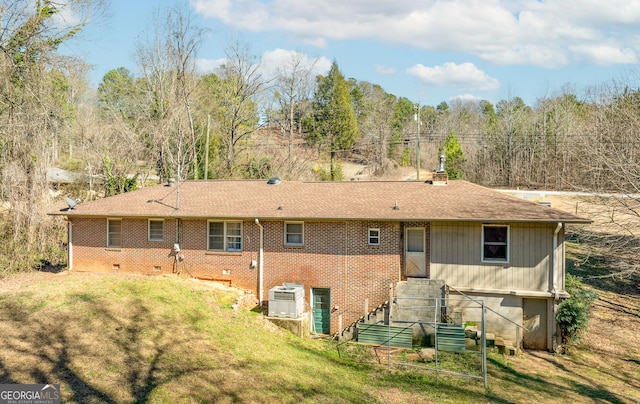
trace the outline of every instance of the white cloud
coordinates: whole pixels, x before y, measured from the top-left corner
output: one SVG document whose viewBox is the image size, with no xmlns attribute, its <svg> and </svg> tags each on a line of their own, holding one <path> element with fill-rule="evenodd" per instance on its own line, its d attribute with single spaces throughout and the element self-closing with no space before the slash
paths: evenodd
<svg viewBox="0 0 640 404">
<path fill-rule="evenodd" d="M 207 74 L 213 72 L 225 63 L 228 60 L 224 58 L 218 59 L 206 59 L 200 58 L 196 60 L 196 67 L 199 72 L 203 74 Z"/>
<path fill-rule="evenodd" d="M 640 49 L 637 37 L 637 28 L 640 23 L 640 1 L 618 0 L 434 0 L 426 2 L 411 0 L 361 0 L 357 1 L 329 0 L 300 1 L 292 0 L 190 0 L 194 9 L 205 17 L 219 20 L 233 28 L 255 32 L 275 31 L 286 32 L 295 40 L 321 47 L 326 46 L 328 40 L 352 40 L 365 39 L 430 50 L 469 53 L 496 64 L 513 64 L 558 67 L 588 59 L 599 64 L 635 63 Z"/>
<path fill-rule="evenodd" d="M 331 66 L 331 61 L 324 57 L 317 58 L 311 57 L 301 52 L 277 48 L 275 50 L 264 52 L 261 62 L 263 74 L 267 77 L 274 77 L 280 69 L 286 70 L 291 66 L 292 62 L 299 62 L 301 68 L 305 70 L 310 70 L 313 76 L 320 74 L 326 74 Z"/>
<path fill-rule="evenodd" d="M 59 11 L 53 15 L 52 20 L 60 27 L 66 28 L 73 27 L 77 26 L 83 22 L 83 16 L 79 14 L 79 10 L 72 8 L 68 3 L 68 1 L 63 1 L 58 4 L 57 8 Z"/>
<path fill-rule="evenodd" d="M 268 80 L 274 78 L 279 71 L 284 69 L 286 71 L 291 65 L 292 61 L 298 61 L 301 69 L 310 70 L 312 78 L 319 74 L 326 74 L 330 68 L 332 62 L 328 59 L 324 57 L 314 58 L 300 52 L 278 48 L 274 50 L 263 53 L 259 67 L 260 72 L 264 78 Z M 225 58 L 215 59 L 207 59 L 199 58 L 196 62 L 196 69 L 202 74 L 214 73 L 229 60 Z"/>
<path fill-rule="evenodd" d="M 396 69 L 395 68 L 383 65 L 376 64 L 374 67 L 376 72 L 383 75 L 392 75 L 396 73 Z"/>
<path fill-rule="evenodd" d="M 104 5 L 98 4 L 94 6 L 89 6 L 87 2 L 74 0 L 58 0 L 53 3 L 57 11 L 51 17 L 52 28 L 57 31 L 66 33 L 71 29 L 77 28 L 87 24 L 98 24 L 104 12 Z M 16 15 L 23 13 L 31 14 L 35 8 L 31 9 L 31 2 L 21 2 L 26 4 L 27 9 L 16 11 Z M 22 7 L 16 2 L 10 7 Z M 79 31 L 81 35 L 85 28 Z M 77 32 L 74 36 L 78 36 Z"/>
<path fill-rule="evenodd" d="M 450 62 L 439 66 L 429 67 L 418 64 L 406 70 L 408 74 L 418 78 L 424 84 L 428 86 L 447 87 L 473 91 L 489 91 L 498 89 L 501 86 L 498 80 L 491 77 L 471 63 L 466 63 L 458 64 Z"/>
<path fill-rule="evenodd" d="M 470 102 L 477 102 L 482 100 L 483 98 L 472 94 L 464 93 L 466 94 L 462 94 L 456 95 L 450 98 L 451 103 L 452 102 L 463 102 L 461 103 Z"/>
<path fill-rule="evenodd" d="M 238 28 L 245 29 L 256 32 L 265 30 L 265 26 L 271 18 L 269 14 L 269 1 L 263 2 L 256 0 L 192 0 L 191 4 L 198 13 L 206 17 L 219 19 L 226 23 Z"/>
<path fill-rule="evenodd" d="M 575 46 L 571 48 L 578 58 L 583 61 L 599 65 L 612 64 L 637 64 L 639 61 L 638 53 L 634 50 L 629 48 L 625 48 L 621 49 L 615 46 L 609 46 L 605 44 L 598 46 Z"/>
</svg>

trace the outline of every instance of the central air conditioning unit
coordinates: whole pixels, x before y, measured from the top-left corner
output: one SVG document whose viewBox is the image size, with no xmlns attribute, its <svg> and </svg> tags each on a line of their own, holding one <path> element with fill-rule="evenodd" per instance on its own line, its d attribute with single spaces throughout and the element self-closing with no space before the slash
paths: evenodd
<svg viewBox="0 0 640 404">
<path fill-rule="evenodd" d="M 281 286 L 277 286 L 269 290 L 268 317 L 291 318 L 297 318 L 301 317 L 304 311 L 304 289 L 303 285 L 290 283 L 286 283 Z"/>
</svg>

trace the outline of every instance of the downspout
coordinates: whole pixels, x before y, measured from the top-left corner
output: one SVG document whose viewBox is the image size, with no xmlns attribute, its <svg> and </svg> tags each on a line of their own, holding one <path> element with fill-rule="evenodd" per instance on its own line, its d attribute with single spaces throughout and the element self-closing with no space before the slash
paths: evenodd
<svg viewBox="0 0 640 404">
<path fill-rule="evenodd" d="M 559 260 L 557 256 L 558 244 L 558 235 L 563 226 L 562 222 L 558 222 L 553 235 L 552 260 L 551 270 L 552 278 L 552 287 L 551 291 L 554 295 L 555 300 L 559 300 L 559 293 L 557 289 L 558 285 L 558 275 L 557 266 Z"/>
<path fill-rule="evenodd" d="M 67 218 L 67 219 L 64 220 L 67 222 L 68 232 L 68 241 L 67 245 L 68 251 L 68 271 L 72 271 L 73 253 L 73 228 L 71 220 Z"/>
<path fill-rule="evenodd" d="M 173 249 L 174 259 L 174 273 L 180 273 L 179 264 L 181 260 L 180 257 L 180 239 L 179 235 L 180 235 L 179 231 L 180 225 L 180 218 L 176 216 L 175 235 L 175 240 Z"/>
<path fill-rule="evenodd" d="M 263 264 L 264 250 L 264 229 L 257 217 L 254 222 L 259 226 L 259 266 L 258 264 L 259 271 L 259 283 L 258 287 L 259 291 L 259 305 L 262 306 L 263 302 L 263 272 L 264 268 Z"/>
<path fill-rule="evenodd" d="M 551 274 L 552 276 L 552 288 L 551 292 L 554 294 L 554 301 L 549 303 L 548 309 L 547 344 L 547 350 L 553 350 L 557 347 L 554 341 L 554 336 L 557 331 L 557 324 L 555 320 L 556 306 L 559 299 L 558 282 L 558 261 L 559 263 L 558 254 L 558 235 L 563 226 L 563 222 L 558 222 L 554 230 L 553 239 Z"/>
</svg>

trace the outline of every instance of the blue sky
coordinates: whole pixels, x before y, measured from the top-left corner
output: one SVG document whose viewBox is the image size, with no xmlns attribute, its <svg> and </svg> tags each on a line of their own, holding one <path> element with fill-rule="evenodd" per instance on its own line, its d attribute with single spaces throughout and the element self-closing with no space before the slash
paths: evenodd
<svg viewBox="0 0 640 404">
<path fill-rule="evenodd" d="M 235 41 L 247 44 L 252 54 L 261 61 L 267 74 L 288 61 L 293 53 L 304 54 L 309 61 L 316 60 L 315 69 L 323 74 L 334 59 L 345 76 L 381 85 L 386 91 L 424 105 L 432 105 L 456 99 L 487 99 L 493 103 L 517 95 L 531 106 L 541 97 L 557 95 L 567 86 L 580 96 L 588 87 L 639 76 L 640 48 L 640 1 L 632 0 L 294 0 L 111 0 L 110 16 L 89 25 L 79 39 L 65 45 L 62 51 L 80 57 L 93 66 L 91 77 L 95 86 L 110 69 L 123 66 L 137 74 L 135 55 L 136 44 L 152 32 L 153 13 L 168 6 L 190 11 L 195 17 L 195 24 L 208 30 L 198 56 L 198 65 L 204 73 L 224 60 L 226 48 Z"/>
</svg>

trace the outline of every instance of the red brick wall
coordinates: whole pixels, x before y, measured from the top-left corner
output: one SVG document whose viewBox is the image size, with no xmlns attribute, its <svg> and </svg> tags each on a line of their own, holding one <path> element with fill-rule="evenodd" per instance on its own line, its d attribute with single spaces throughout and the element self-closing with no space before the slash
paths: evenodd
<svg viewBox="0 0 640 404">
<path fill-rule="evenodd" d="M 154 266 L 160 267 L 162 273 L 172 273 L 174 258 L 172 254 L 173 240 L 169 235 L 175 234 L 175 220 L 164 220 L 164 241 L 160 242 L 148 241 L 148 219 L 122 219 L 122 248 L 106 248 L 107 238 L 107 219 L 85 219 L 73 218 L 72 223 L 72 269 L 82 271 L 108 272 L 113 271 L 155 274 Z M 113 269 L 119 265 L 119 270 Z"/>
<path fill-rule="evenodd" d="M 304 284 L 307 309 L 311 288 L 331 288 L 331 307 L 337 307 L 331 318 L 331 332 L 338 331 L 338 315 L 342 314 L 344 327 L 364 314 L 364 300 L 369 299 L 370 310 L 389 299 L 389 285 L 402 279 L 403 233 L 405 226 L 425 226 L 429 235 L 428 223 L 412 223 L 404 225 L 399 223 L 351 221 L 333 222 L 304 222 L 304 245 L 299 247 L 284 245 L 284 221 L 264 221 L 264 277 L 263 298 L 267 301 L 269 289 L 286 282 Z M 165 219 L 164 224 L 164 242 L 147 242 L 147 219 L 122 219 L 122 249 L 106 249 L 107 219 L 73 218 L 73 270 L 106 272 L 171 273 L 178 271 L 191 276 L 217 280 L 258 293 L 258 266 L 252 268 L 251 263 L 259 260 L 259 226 L 252 221 L 244 221 L 242 228 L 243 252 L 207 252 L 207 220 L 179 220 L 178 240 L 184 260 L 176 264 L 172 248 L 176 238 L 176 219 Z M 368 246 L 368 228 L 380 228 L 380 246 Z M 161 267 L 161 272 L 154 271 L 154 267 Z M 427 239 L 427 264 L 429 243 Z M 119 264 L 119 269 L 114 269 L 114 264 Z"/>
</svg>

